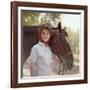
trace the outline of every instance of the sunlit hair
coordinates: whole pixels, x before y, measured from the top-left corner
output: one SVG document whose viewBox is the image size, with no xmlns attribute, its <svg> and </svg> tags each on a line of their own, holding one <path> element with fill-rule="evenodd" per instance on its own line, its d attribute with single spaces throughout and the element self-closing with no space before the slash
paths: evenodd
<svg viewBox="0 0 90 90">
<path fill-rule="evenodd" d="M 40 26 L 38 30 L 38 34 L 39 40 L 42 40 L 41 35 L 41 34 L 43 30 L 47 30 L 50 34 L 51 35 L 52 35 L 52 31 L 50 26 L 46 24 L 44 24 Z"/>
</svg>

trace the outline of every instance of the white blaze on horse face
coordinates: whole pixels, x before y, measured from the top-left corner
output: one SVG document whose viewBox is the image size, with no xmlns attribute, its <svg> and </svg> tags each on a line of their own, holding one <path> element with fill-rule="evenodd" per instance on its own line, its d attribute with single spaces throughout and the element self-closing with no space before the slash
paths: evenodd
<svg viewBox="0 0 90 90">
<path fill-rule="evenodd" d="M 41 38 L 44 42 L 48 42 L 51 36 L 48 30 L 44 29 L 45 30 L 42 30 L 41 34 Z"/>
</svg>

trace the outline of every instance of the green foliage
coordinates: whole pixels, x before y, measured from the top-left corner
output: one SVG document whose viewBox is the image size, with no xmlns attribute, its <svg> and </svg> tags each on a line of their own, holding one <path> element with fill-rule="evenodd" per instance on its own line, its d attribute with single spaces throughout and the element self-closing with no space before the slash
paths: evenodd
<svg viewBox="0 0 90 90">
<path fill-rule="evenodd" d="M 24 11 L 23 11 L 21 15 L 22 15 L 22 25 L 25 26 L 31 26 L 35 24 L 36 26 L 38 22 L 38 18 L 37 17 L 39 16 L 39 12 L 34 12 L 30 11 L 32 12 Z"/>
<path fill-rule="evenodd" d="M 58 25 L 56 24 L 59 22 L 60 22 L 60 15 L 59 13 L 45 13 L 45 14 L 41 19 L 41 24 L 48 23 L 52 26 Z M 58 20 L 59 20 L 59 21 L 58 21 Z"/>
<path fill-rule="evenodd" d="M 60 14 L 58 13 L 54 13 L 46 12 L 48 13 L 44 12 L 46 13 L 39 12 L 27 11 L 22 11 L 21 16 L 22 14 L 22 18 L 21 21 L 22 19 L 22 24 L 23 26 L 27 26 L 38 25 L 47 23 L 51 25 L 51 26 L 56 25 L 57 25 L 59 19 L 60 22 Z"/>
</svg>

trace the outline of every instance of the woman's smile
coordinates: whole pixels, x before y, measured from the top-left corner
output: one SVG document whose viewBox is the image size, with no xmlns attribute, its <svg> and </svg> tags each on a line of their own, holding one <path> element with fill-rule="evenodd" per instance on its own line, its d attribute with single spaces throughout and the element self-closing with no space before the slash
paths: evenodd
<svg viewBox="0 0 90 90">
<path fill-rule="evenodd" d="M 44 29 L 41 34 L 41 38 L 44 42 L 48 42 L 51 36 L 49 32 L 45 29 Z"/>
</svg>

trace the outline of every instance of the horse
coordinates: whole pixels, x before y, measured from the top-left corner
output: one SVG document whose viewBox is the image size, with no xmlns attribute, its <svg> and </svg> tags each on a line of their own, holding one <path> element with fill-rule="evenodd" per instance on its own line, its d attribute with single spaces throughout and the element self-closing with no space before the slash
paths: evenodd
<svg viewBox="0 0 90 90">
<path fill-rule="evenodd" d="M 59 22 L 57 28 L 57 30 L 52 33 L 52 36 L 50 41 L 49 44 L 53 53 L 56 55 L 57 55 L 57 56 L 62 64 L 63 64 L 63 70 L 62 68 L 63 72 L 60 70 L 59 69 L 59 74 L 62 72 L 63 75 L 66 70 L 71 70 L 73 68 L 74 64 L 74 60 L 73 55 L 70 44 L 69 43 L 67 39 L 68 39 L 68 35 L 66 31 L 66 30 L 61 28 L 61 22 Z"/>
</svg>

